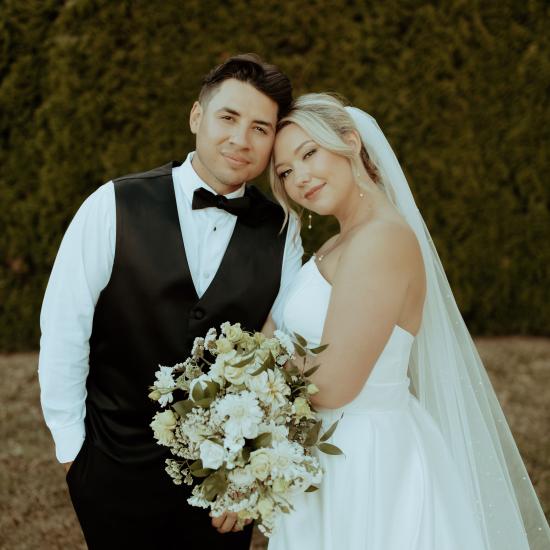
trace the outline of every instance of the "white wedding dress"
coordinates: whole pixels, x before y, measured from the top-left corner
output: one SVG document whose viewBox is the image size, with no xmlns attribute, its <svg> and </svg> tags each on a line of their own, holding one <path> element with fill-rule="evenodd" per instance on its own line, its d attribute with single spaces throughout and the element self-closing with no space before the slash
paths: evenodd
<svg viewBox="0 0 550 550">
<path fill-rule="evenodd" d="M 325 472 L 318 491 L 296 495 L 292 501 L 295 511 L 281 516 L 269 543 L 269 550 L 484 550 L 486 546 L 458 470 L 438 428 L 430 416 L 409 391 L 408 364 L 414 336 L 396 325 L 385 347 L 362 390 L 354 400 L 338 410 L 320 410 L 324 431 L 344 413 L 330 441 L 341 449 L 345 455 L 335 456 L 316 453 Z M 298 332 L 311 344 L 319 345 L 332 287 L 321 275 L 313 258 L 302 267 L 285 298 L 281 310 L 282 328 L 289 333 Z"/>
</svg>

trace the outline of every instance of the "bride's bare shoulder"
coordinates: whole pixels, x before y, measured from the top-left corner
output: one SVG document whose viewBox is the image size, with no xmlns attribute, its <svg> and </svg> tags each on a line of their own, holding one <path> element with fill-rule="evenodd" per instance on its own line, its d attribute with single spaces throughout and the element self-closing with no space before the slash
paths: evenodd
<svg viewBox="0 0 550 550">
<path fill-rule="evenodd" d="M 349 241 L 341 257 L 340 263 L 343 268 L 344 263 L 355 269 L 361 266 L 370 271 L 375 270 L 399 269 L 415 264 L 421 257 L 420 248 L 414 232 L 406 223 L 400 221 L 388 219 L 378 219 L 360 227 Z"/>
</svg>

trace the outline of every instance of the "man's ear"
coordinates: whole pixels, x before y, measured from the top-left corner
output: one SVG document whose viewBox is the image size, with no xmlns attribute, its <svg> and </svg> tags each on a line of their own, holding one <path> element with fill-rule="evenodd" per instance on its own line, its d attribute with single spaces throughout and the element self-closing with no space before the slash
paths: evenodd
<svg viewBox="0 0 550 550">
<path fill-rule="evenodd" d="M 197 101 L 195 101 L 190 112 L 189 121 L 190 129 L 193 134 L 197 134 L 203 114 L 203 110 L 201 104 Z"/>
<path fill-rule="evenodd" d="M 362 146 L 362 142 L 360 136 L 355 130 L 351 130 L 344 135 L 343 139 L 348 145 L 352 146 L 356 153 L 360 154 Z"/>
</svg>

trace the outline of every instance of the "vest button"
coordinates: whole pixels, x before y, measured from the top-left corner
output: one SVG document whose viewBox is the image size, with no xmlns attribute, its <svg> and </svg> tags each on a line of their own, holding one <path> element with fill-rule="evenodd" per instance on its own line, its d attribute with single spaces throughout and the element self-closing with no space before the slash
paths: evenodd
<svg viewBox="0 0 550 550">
<path fill-rule="evenodd" d="M 193 313 L 195 319 L 200 320 L 204 318 L 205 316 L 205 311 L 201 308 L 196 308 Z"/>
</svg>

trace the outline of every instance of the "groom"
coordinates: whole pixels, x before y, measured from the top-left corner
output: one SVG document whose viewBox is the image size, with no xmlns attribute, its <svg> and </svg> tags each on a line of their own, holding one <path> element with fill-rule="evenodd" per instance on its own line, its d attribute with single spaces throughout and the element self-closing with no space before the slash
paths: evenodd
<svg viewBox="0 0 550 550">
<path fill-rule="evenodd" d="M 190 115 L 190 127 L 196 138 L 196 150 L 183 162 L 173 162 L 143 173 L 121 177 L 103 185 L 83 203 L 64 236 L 48 283 L 41 314 L 41 344 L 39 372 L 43 413 L 55 441 L 57 459 L 65 464 L 70 495 L 89 548 L 101 550 L 133 548 L 142 549 L 248 549 L 252 529 L 232 533 L 236 515 L 230 514 L 211 520 L 205 510 L 189 506 L 186 501 L 190 493 L 187 486 L 175 486 L 164 469 L 165 448 L 155 444 L 149 425 L 156 407 L 147 397 L 158 364 L 171 365 L 186 359 L 196 338 L 225 321 L 241 323 L 247 330 L 260 330 L 278 294 L 301 266 L 302 247 L 293 224 L 282 234 L 283 210 L 254 188 L 244 185 L 266 169 L 274 139 L 277 120 L 291 107 L 291 84 L 286 76 L 251 53 L 231 58 L 208 73 Z"/>
</svg>

